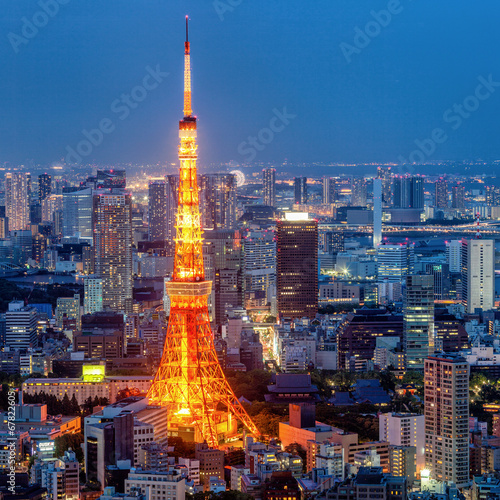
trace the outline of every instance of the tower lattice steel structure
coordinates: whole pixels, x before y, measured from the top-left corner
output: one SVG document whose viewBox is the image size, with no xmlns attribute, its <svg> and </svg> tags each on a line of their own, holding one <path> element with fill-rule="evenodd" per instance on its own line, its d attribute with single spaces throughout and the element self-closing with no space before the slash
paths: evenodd
<svg viewBox="0 0 500 500">
<path fill-rule="evenodd" d="M 192 115 L 191 95 L 190 44 L 188 40 L 188 18 L 186 17 L 185 65 L 184 76 L 184 118 L 179 123 L 179 134 L 180 138 L 179 157 L 180 161 L 174 268 L 172 280 L 166 284 L 166 291 L 170 298 L 170 314 L 167 333 L 161 362 L 149 392 L 150 403 L 168 406 L 168 429 L 181 435 L 194 431 L 194 441 L 205 441 L 215 448 L 226 435 L 235 433 L 239 420 L 251 433 L 258 434 L 257 429 L 237 399 L 226 379 L 217 358 L 209 319 L 207 301 L 213 284 L 205 279 L 202 249 L 202 233 L 196 163 L 197 156 L 196 133 L 196 117 Z"/>
</svg>

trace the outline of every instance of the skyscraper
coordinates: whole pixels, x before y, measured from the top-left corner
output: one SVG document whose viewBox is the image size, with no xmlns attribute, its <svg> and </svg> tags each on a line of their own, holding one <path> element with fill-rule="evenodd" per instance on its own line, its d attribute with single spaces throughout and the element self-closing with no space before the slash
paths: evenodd
<svg viewBox="0 0 500 500">
<path fill-rule="evenodd" d="M 485 187 L 485 200 L 487 205 L 490 206 L 500 206 L 500 187 L 491 185 L 489 185 Z"/>
<path fill-rule="evenodd" d="M 446 209 L 448 206 L 448 185 L 447 181 L 443 178 L 439 178 L 435 184 L 435 204 L 436 208 L 442 209 Z"/>
<path fill-rule="evenodd" d="M 96 312 L 102 311 L 103 307 L 103 279 L 92 275 L 84 277 L 84 314 L 92 314 Z"/>
<path fill-rule="evenodd" d="M 233 228 L 236 222 L 236 179 L 234 174 L 224 173 L 217 173 L 215 174 L 206 174 L 201 176 L 200 201 L 202 212 L 203 227 L 215 229 L 229 229 Z"/>
<path fill-rule="evenodd" d="M 115 311 L 132 312 L 132 249 L 131 195 L 120 189 L 102 190 L 98 190 L 93 196 L 93 217 L 95 264 L 95 274 L 102 279 L 103 283 L 103 308 L 109 308 Z"/>
<path fill-rule="evenodd" d="M 382 180 L 382 198 L 384 206 L 390 206 L 392 202 L 392 178 L 391 167 L 378 167 L 377 172 L 378 178 Z"/>
<path fill-rule="evenodd" d="M 38 343 L 37 334 L 37 310 L 31 306 L 25 306 L 23 301 L 11 301 L 8 306 L 8 311 L 5 313 L 6 323 L 5 344 L 12 350 L 26 350 L 30 347 L 37 347 Z"/>
<path fill-rule="evenodd" d="M 45 173 L 38 176 L 38 182 L 39 188 L 38 192 L 39 196 L 39 202 L 42 203 L 44 199 L 51 194 L 51 177 L 49 174 Z"/>
<path fill-rule="evenodd" d="M 276 205 L 276 188 L 275 184 L 276 170 L 273 168 L 266 168 L 262 170 L 263 174 L 263 199 L 264 205 L 275 207 Z"/>
<path fill-rule="evenodd" d="M 278 314 L 285 318 L 298 318 L 305 317 L 314 318 L 317 313 L 318 305 L 318 224 L 316 220 L 310 220 L 306 214 L 300 213 L 287 213 L 284 220 L 277 221 L 277 290 Z"/>
<path fill-rule="evenodd" d="M 148 235 L 150 241 L 161 241 L 166 239 L 167 219 L 167 184 L 166 180 L 151 180 L 149 184 L 148 213 Z"/>
<path fill-rule="evenodd" d="M 394 208 L 409 208 L 424 209 L 424 197 L 423 178 L 419 176 L 397 176 L 393 178 L 393 194 L 392 196 Z"/>
<path fill-rule="evenodd" d="M 179 174 L 171 174 L 166 176 L 167 185 L 166 186 L 166 239 L 171 242 L 173 242 L 175 235 L 175 224 L 178 202 Z"/>
<path fill-rule="evenodd" d="M 449 271 L 452 273 L 461 273 L 462 269 L 461 263 L 462 249 L 462 240 L 452 240 L 446 242 L 446 252 L 447 260 L 449 267 Z"/>
<path fill-rule="evenodd" d="M 91 242 L 93 237 L 92 221 L 93 199 L 93 188 L 87 188 L 81 189 L 77 188 L 63 188 L 63 237 L 77 236 Z"/>
<path fill-rule="evenodd" d="M 351 177 L 351 206 L 360 206 L 365 207 L 367 203 L 367 188 L 365 179 L 362 177 Z"/>
<path fill-rule="evenodd" d="M 404 293 L 403 326 L 403 344 L 406 355 L 407 369 L 422 369 L 424 366 L 424 360 L 430 355 L 434 354 L 434 278 L 430 275 L 409 275 L 406 279 L 406 285 Z"/>
<path fill-rule="evenodd" d="M 378 246 L 377 253 L 377 276 L 379 282 L 385 281 L 392 282 L 403 282 L 408 274 L 411 273 L 414 265 L 414 249 L 413 245 L 408 245 L 404 244 L 394 245 L 383 244 Z"/>
<path fill-rule="evenodd" d="M 453 187 L 452 190 L 452 208 L 461 210 L 465 209 L 465 186 L 459 184 L 459 185 Z"/>
<path fill-rule="evenodd" d="M 468 240 L 464 239 L 462 242 L 462 257 L 461 261 L 462 271 L 462 302 L 465 306 L 468 313 L 474 313 L 476 309 L 487 311 L 493 308 L 495 304 L 495 240 L 472 239 Z"/>
<path fill-rule="evenodd" d="M 306 204 L 308 200 L 307 185 L 307 177 L 294 177 L 294 204 Z"/>
<path fill-rule="evenodd" d="M 30 210 L 31 188 L 31 173 L 13 173 L 9 172 L 5 174 L 5 194 L 6 216 L 8 218 L 9 230 L 24 230 L 30 223 Z"/>
<path fill-rule="evenodd" d="M 424 375 L 425 450 L 426 458 L 426 468 L 430 470 L 431 478 L 440 481 L 450 481 L 455 483 L 457 487 L 462 488 L 468 486 L 469 482 L 469 367 L 465 359 L 457 355 L 442 355 L 438 357 L 430 357 L 425 360 Z"/>
<path fill-rule="evenodd" d="M 378 178 L 373 180 L 373 247 L 376 249 L 382 240 L 382 180 Z"/>
<path fill-rule="evenodd" d="M 322 191 L 323 193 L 322 198 L 323 204 L 331 204 L 335 202 L 336 194 L 336 182 L 335 178 L 327 177 L 323 177 L 322 182 Z"/>
</svg>

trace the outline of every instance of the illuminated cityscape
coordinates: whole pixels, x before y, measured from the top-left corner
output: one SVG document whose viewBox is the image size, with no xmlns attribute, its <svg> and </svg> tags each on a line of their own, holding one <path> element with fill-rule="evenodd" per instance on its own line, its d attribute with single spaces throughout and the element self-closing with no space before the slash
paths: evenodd
<svg viewBox="0 0 500 500">
<path fill-rule="evenodd" d="M 496 22 L 500 6 L 491 0 L 476 4 L 408 2 L 276 2 L 229 0 L 131 3 L 44 0 L 6 3 L 0 26 L 4 32 L 0 156 L 0 500 L 330 500 L 500 500 L 500 209 L 499 86 L 495 48 L 500 41 Z M 182 92 L 184 112 L 175 130 Z"/>
</svg>

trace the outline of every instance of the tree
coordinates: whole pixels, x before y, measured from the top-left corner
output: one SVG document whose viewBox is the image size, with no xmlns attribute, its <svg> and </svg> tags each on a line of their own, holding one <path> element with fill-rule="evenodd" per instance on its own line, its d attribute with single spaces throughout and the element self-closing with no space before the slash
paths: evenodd
<svg viewBox="0 0 500 500">
<path fill-rule="evenodd" d="M 70 449 L 75 453 L 77 460 L 81 463 L 83 463 L 84 457 L 83 451 L 81 445 L 84 441 L 84 437 L 83 433 L 77 433 L 75 434 L 66 434 L 58 437 L 54 440 L 55 448 L 54 452 L 56 457 L 62 457 L 64 454 L 64 452 Z"/>
</svg>

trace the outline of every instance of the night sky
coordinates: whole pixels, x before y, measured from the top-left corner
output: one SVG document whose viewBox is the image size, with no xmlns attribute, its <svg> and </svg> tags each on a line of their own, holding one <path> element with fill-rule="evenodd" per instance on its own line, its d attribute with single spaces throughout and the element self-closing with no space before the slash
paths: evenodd
<svg viewBox="0 0 500 500">
<path fill-rule="evenodd" d="M 96 144 L 82 156 L 84 163 L 153 163 L 177 160 L 177 121 L 182 118 L 184 16 L 189 13 L 191 30 L 194 110 L 199 119 L 199 151 L 201 163 L 260 161 L 321 162 L 390 162 L 409 155 L 417 147 L 414 141 L 432 138 L 434 129 L 441 142 L 424 155 L 427 160 L 500 159 L 500 82 L 500 29 L 500 3 L 496 0 L 469 1 L 461 0 L 222 0 L 58 0 L 45 0 L 46 15 L 43 10 L 44 1 L 4 0 L 0 22 L 0 163 L 49 163 L 62 160 L 85 139 L 84 132 L 100 126 L 107 131 L 90 134 Z M 480 99 L 473 97 L 482 78 L 490 83 L 479 91 Z M 151 72 L 157 76 L 146 79 L 151 90 L 137 89 Z M 251 136 L 259 137 L 256 148 L 244 143 Z M 139 101 L 120 101 L 134 90 Z M 453 109 L 455 104 L 466 105 L 460 112 Z"/>
</svg>

